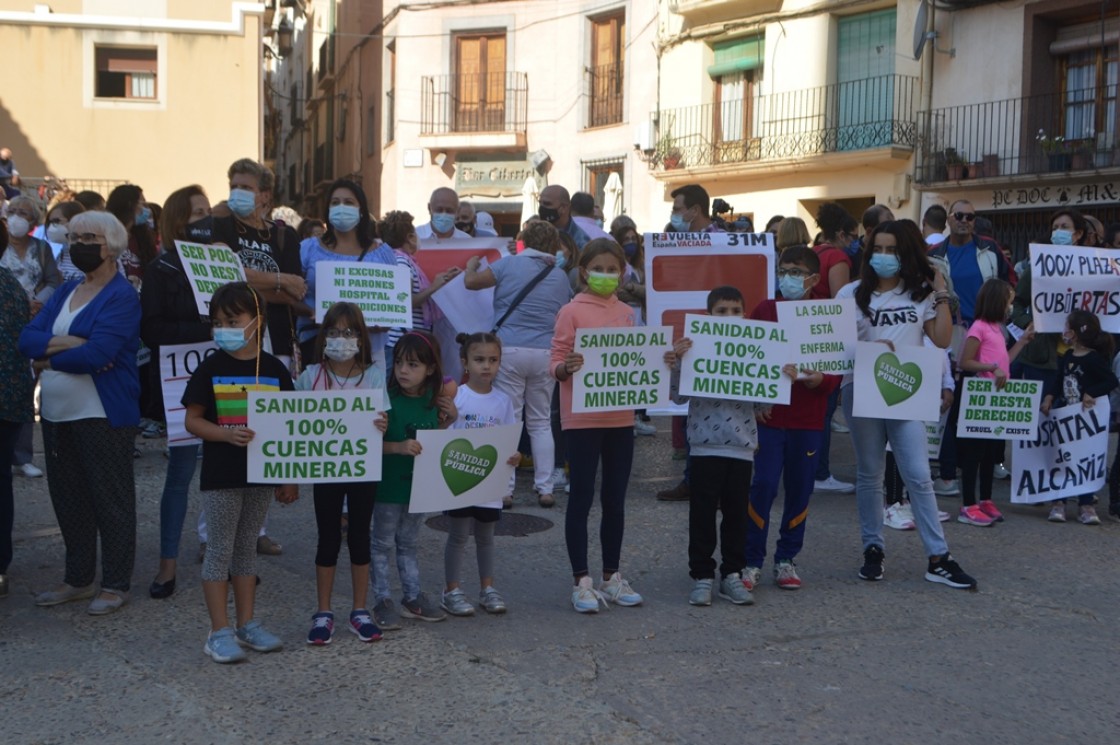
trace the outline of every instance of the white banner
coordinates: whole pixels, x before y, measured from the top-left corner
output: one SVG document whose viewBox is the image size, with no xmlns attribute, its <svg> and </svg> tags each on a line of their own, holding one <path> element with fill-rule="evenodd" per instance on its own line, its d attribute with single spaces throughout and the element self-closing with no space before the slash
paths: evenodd
<svg viewBox="0 0 1120 745">
<path fill-rule="evenodd" d="M 1021 380 L 1007 380 L 1003 389 L 996 390 L 994 379 L 972 377 L 964 379 L 962 387 L 962 399 L 958 419 L 957 436 L 963 438 L 1036 441 L 1038 437 L 1038 430 L 1041 414 L 1039 410 L 1042 394 L 1042 385 L 1041 381 Z"/>
<path fill-rule="evenodd" d="M 446 430 L 423 430 L 416 432 L 422 451 L 415 459 L 409 509 L 411 513 L 433 512 L 473 506 L 496 500 L 508 492 L 509 479 L 515 467 L 507 462 L 516 452 L 523 425 L 515 424 L 493 427 Z"/>
<path fill-rule="evenodd" d="M 853 390 L 853 415 L 859 417 L 886 419 L 913 420 L 925 422 L 938 421 L 940 414 L 941 387 L 944 358 L 944 350 L 922 346 L 896 346 L 894 352 L 885 344 L 874 342 L 859 342 L 857 346 Z"/>
<path fill-rule="evenodd" d="M 382 434 L 374 425 L 384 400 L 383 389 L 364 390 L 248 393 L 248 426 L 256 435 L 248 446 L 248 482 L 268 484 L 368 482 L 381 480 L 382 458 Z"/>
<path fill-rule="evenodd" d="M 397 265 L 391 266 L 360 262 L 316 262 L 315 319 L 320 324 L 327 310 L 336 302 L 351 302 L 361 309 L 367 326 L 385 328 L 412 328 L 411 272 L 408 267 Z"/>
<path fill-rule="evenodd" d="M 1052 411 L 1040 422 L 1038 439 L 1034 441 L 1017 441 L 1014 446 L 1012 473 L 1011 501 L 1017 503 L 1036 503 L 1094 493 L 1105 485 L 1107 473 L 1108 427 L 1110 410 L 1108 397 L 1101 396 L 1092 408 L 1086 410 L 1080 402 Z"/>
<path fill-rule="evenodd" d="M 778 320 L 790 341 L 792 354 L 791 361 L 802 367 L 828 374 L 843 375 L 853 373 L 857 340 L 856 309 L 854 298 L 826 300 L 781 301 L 776 304 Z"/>
<path fill-rule="evenodd" d="M 584 356 L 583 367 L 573 377 L 572 411 L 578 413 L 589 412 L 631 410 L 666 405 L 669 401 L 669 370 L 664 361 L 664 354 L 672 349 L 671 339 L 672 329 L 668 327 L 637 327 L 625 328 L 577 329 L 574 351 Z"/>
<path fill-rule="evenodd" d="M 789 360 L 789 351 L 786 338 L 778 323 L 743 319 L 738 317 L 697 315 L 689 315 L 684 318 L 685 336 L 693 341 L 692 347 L 681 359 L 680 395 L 782 404 L 789 404 L 792 380 L 780 370 Z"/>
<path fill-rule="evenodd" d="M 1089 311 L 1098 316 L 1104 332 L 1120 333 L 1120 255 L 1113 249 L 1108 249 L 1038 244 L 1030 244 L 1031 287 L 1034 328 L 1036 332 L 1062 333 L 1069 312 L 1079 309 Z"/>
<path fill-rule="evenodd" d="M 200 444 L 201 440 L 186 432 L 184 427 L 185 409 L 181 402 L 187 383 L 202 360 L 217 351 L 217 346 L 212 341 L 193 344 L 177 345 L 167 345 L 160 348 L 160 376 L 167 430 L 168 447 Z"/>
<path fill-rule="evenodd" d="M 221 286 L 230 282 L 245 281 L 245 273 L 237 254 L 224 245 L 204 245 L 175 240 L 175 245 L 194 295 L 199 314 L 205 316 L 209 316 L 209 302 L 214 292 Z"/>
</svg>

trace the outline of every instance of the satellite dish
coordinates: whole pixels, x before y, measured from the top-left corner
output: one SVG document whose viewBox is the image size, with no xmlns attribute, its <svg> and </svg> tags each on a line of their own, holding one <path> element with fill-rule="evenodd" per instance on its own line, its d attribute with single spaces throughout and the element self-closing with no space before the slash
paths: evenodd
<svg viewBox="0 0 1120 745">
<path fill-rule="evenodd" d="M 920 60 L 927 40 L 926 35 L 926 28 L 928 20 L 928 8 L 926 0 L 921 0 L 916 17 L 913 35 L 913 54 L 915 61 Z"/>
</svg>

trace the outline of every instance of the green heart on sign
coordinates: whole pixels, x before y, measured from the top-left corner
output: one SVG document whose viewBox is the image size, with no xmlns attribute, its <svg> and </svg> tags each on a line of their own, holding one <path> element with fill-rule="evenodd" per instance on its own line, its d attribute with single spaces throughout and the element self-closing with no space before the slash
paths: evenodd
<svg viewBox="0 0 1120 745">
<path fill-rule="evenodd" d="M 498 455 L 495 447 L 487 445 L 475 449 L 468 440 L 460 438 L 452 441 L 446 445 L 441 454 L 441 472 L 445 482 L 454 496 L 458 496 L 472 489 L 485 480 L 497 465 Z"/>
<path fill-rule="evenodd" d="M 875 361 L 875 382 L 884 400 L 889 407 L 909 399 L 920 389 L 922 374 L 920 367 L 915 363 L 901 364 L 895 354 L 889 352 L 881 355 Z"/>
</svg>

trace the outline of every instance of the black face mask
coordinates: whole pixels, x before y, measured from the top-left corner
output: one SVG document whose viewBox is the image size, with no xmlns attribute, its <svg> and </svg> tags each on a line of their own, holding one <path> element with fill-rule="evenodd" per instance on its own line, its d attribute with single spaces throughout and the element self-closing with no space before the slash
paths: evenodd
<svg viewBox="0 0 1120 745">
<path fill-rule="evenodd" d="M 456 229 L 469 234 L 473 233 L 474 226 L 473 223 L 467 222 L 456 222 L 455 225 Z"/>
<path fill-rule="evenodd" d="M 209 215 L 186 225 L 186 233 L 189 239 L 196 242 L 207 244 L 211 242 L 212 238 L 213 217 Z"/>
<path fill-rule="evenodd" d="M 538 211 L 538 215 L 541 219 L 553 224 L 558 221 L 560 217 L 559 211 L 555 208 L 547 207 L 540 205 Z"/>
<path fill-rule="evenodd" d="M 76 243 L 72 243 L 69 247 L 71 261 L 78 270 L 88 274 L 99 268 L 105 260 L 101 255 L 102 246 L 98 244 Z"/>
</svg>

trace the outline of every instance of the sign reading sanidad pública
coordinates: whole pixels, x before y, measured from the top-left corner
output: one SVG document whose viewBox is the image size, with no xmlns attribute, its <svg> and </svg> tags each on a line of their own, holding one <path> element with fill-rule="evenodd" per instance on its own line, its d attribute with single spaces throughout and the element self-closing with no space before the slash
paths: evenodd
<svg viewBox="0 0 1120 745">
<path fill-rule="evenodd" d="M 664 361 L 664 354 L 671 350 L 672 329 L 668 327 L 636 327 L 628 328 L 577 329 L 574 351 L 583 355 L 583 367 L 573 375 L 572 412 L 599 412 L 660 407 L 669 401 L 669 370 Z"/>
<path fill-rule="evenodd" d="M 692 340 L 692 347 L 681 359 L 680 394 L 684 396 L 714 398 L 781 404 L 789 404 L 792 379 L 781 371 L 782 366 L 788 362 L 789 351 L 786 336 L 778 323 L 750 320 L 734 317 L 688 314 L 684 320 L 684 336 Z"/>
<path fill-rule="evenodd" d="M 961 403 L 956 436 L 963 438 L 1036 441 L 1041 414 L 1039 407 L 1042 395 L 1042 385 L 1041 381 L 1019 380 L 1008 380 L 1003 388 L 996 390 L 994 379 L 974 377 L 963 380 Z"/>
<path fill-rule="evenodd" d="M 883 419 L 912 420 L 924 422 L 937 421 L 940 413 L 940 395 L 944 354 L 942 350 L 923 346 L 896 346 L 893 350 L 885 344 L 876 342 L 858 342 L 853 383 L 853 412 L 854 416 Z"/>
</svg>

